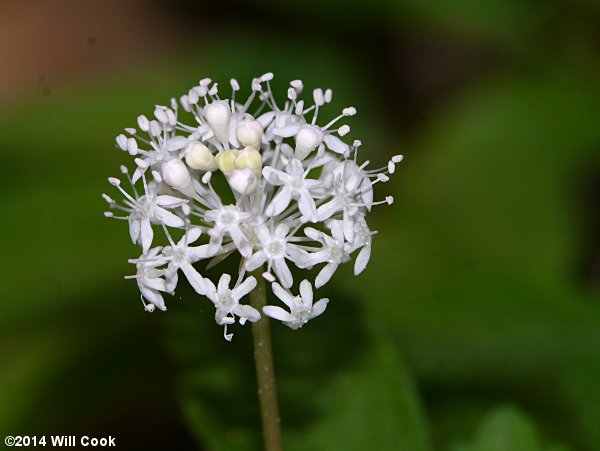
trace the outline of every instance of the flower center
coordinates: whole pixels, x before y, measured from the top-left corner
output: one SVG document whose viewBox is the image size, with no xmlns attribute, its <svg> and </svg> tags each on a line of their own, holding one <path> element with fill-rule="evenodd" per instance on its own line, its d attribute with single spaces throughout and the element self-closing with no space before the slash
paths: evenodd
<svg viewBox="0 0 600 451">
<path fill-rule="evenodd" d="M 333 263 L 334 262 L 338 262 L 341 258 L 343 254 L 343 249 L 342 245 L 337 244 L 332 246 L 331 246 L 329 250 L 329 261 Z"/>
<path fill-rule="evenodd" d="M 226 225 L 230 225 L 236 222 L 237 216 L 234 212 L 228 211 L 224 212 L 220 215 L 220 221 L 221 223 Z"/>
<path fill-rule="evenodd" d="M 266 253 L 269 258 L 278 258 L 283 257 L 285 249 L 285 243 L 280 240 L 272 240 L 266 245 L 265 250 Z"/>
<path fill-rule="evenodd" d="M 301 322 L 304 323 L 308 322 L 311 311 L 302 304 L 302 298 L 299 296 L 295 296 L 296 303 L 293 314 L 297 322 Z"/>
<path fill-rule="evenodd" d="M 228 290 L 224 293 L 219 293 L 218 296 L 218 302 L 221 307 L 226 310 L 229 311 L 235 306 L 235 302 L 231 294 L 231 290 Z"/>
<path fill-rule="evenodd" d="M 171 255 L 173 261 L 178 264 L 183 263 L 185 260 L 186 262 L 187 254 L 185 249 L 176 248 L 172 250 Z"/>
<path fill-rule="evenodd" d="M 292 188 L 295 190 L 301 190 L 304 186 L 303 179 L 299 177 L 295 177 L 291 179 L 290 184 L 291 188 Z"/>
<path fill-rule="evenodd" d="M 153 202 L 150 196 L 145 195 L 140 197 L 136 203 L 133 212 L 134 215 L 139 218 L 144 218 L 150 216 L 152 209 Z"/>
</svg>

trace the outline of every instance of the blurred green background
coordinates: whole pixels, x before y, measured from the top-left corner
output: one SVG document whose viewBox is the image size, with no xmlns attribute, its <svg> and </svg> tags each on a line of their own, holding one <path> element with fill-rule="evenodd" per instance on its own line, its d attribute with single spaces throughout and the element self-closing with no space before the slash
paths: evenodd
<svg viewBox="0 0 600 451">
<path fill-rule="evenodd" d="M 210 75 L 225 87 L 230 76 L 247 85 L 252 77 L 273 70 L 282 97 L 288 80 L 302 78 L 308 88 L 333 87 L 335 107 L 357 106 L 351 134 L 365 143 L 363 157 L 379 164 L 398 152 L 406 155 L 391 183 L 379 187 L 378 198 L 392 193 L 397 203 L 373 212 L 371 226 L 378 231 L 369 268 L 356 279 L 347 264 L 320 293 L 333 301 L 324 315 L 296 333 L 276 323 L 272 325 L 286 450 L 528 451 L 600 450 L 600 6 L 591 0 L 502 0 L 446 2 L 439 0 L 306 1 L 101 1 L 3 1 L 0 7 L 0 149 L 4 169 L 0 182 L 3 293 L 0 314 L 0 435 L 114 435 L 121 449 L 259 450 L 261 442 L 249 328 L 237 328 L 234 343 L 226 343 L 213 318 L 212 306 L 185 287 L 168 304 L 169 312 L 144 313 L 135 284 L 122 278 L 133 271 L 126 260 L 137 255 L 123 223 L 104 219 L 101 192 L 111 192 L 106 179 L 130 160 L 114 147 L 114 136 L 136 119 Z"/>
</svg>

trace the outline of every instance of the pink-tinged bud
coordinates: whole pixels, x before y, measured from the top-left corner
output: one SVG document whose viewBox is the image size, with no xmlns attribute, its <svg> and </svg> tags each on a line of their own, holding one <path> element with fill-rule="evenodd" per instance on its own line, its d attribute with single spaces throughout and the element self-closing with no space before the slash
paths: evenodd
<svg viewBox="0 0 600 451">
<path fill-rule="evenodd" d="M 257 186 L 258 179 L 252 170 L 248 168 L 242 169 L 234 169 L 229 178 L 229 183 L 232 189 L 240 194 L 245 195 L 249 194 L 255 190 Z"/>
</svg>

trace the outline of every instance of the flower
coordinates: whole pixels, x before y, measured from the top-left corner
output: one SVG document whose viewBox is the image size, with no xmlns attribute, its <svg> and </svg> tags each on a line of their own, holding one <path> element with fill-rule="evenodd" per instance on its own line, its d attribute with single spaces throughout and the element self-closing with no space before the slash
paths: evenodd
<svg viewBox="0 0 600 451">
<path fill-rule="evenodd" d="M 354 259 L 354 275 L 364 272 L 371 255 L 373 232 L 366 223 L 373 206 L 393 203 L 392 196 L 374 201 L 374 185 L 388 181 L 403 156 L 395 155 L 380 169 L 368 169 L 368 162 L 359 162 L 360 140 L 346 141 L 351 127 L 339 122 L 356 115 L 356 108 L 348 107 L 326 124 L 320 122 L 320 113 L 332 100 L 332 90 L 316 88 L 303 100 L 304 84 L 299 80 L 291 80 L 284 103 L 277 100 L 269 86 L 274 74 L 267 73 L 250 81 L 251 94 L 246 100 L 235 98 L 241 88 L 236 79 L 230 80 L 231 98 L 224 98 L 217 83 L 206 77 L 177 99 L 172 98 L 166 106 L 156 106 L 152 118 L 142 115 L 137 118 L 137 128 L 128 128 L 116 138 L 117 147 L 133 158 L 135 168 L 131 177 L 127 169 L 121 169 L 131 185 L 132 195 L 124 190 L 119 179 L 112 177 L 108 181 L 118 189 L 124 199 L 118 202 L 103 194 L 111 209 L 105 216 L 128 220 L 131 240 L 141 247 L 141 257 L 129 261 L 136 265 L 136 278 L 146 310 L 166 309 L 165 294 L 173 295 L 179 284 L 179 270 L 199 295 L 208 298 L 216 308 L 215 321 L 225 327 L 224 337 L 229 340 L 228 326 L 261 320 L 260 313 L 252 306 L 240 304 L 241 298 L 253 290 L 260 276 L 271 282 L 272 292 L 288 306 L 289 312 L 277 306 L 265 306 L 263 313 L 296 329 L 324 311 L 328 301 L 323 298 L 313 305 L 313 287 L 318 288 L 329 282 L 340 265 Z M 235 254 L 239 260 L 239 270 L 234 287 L 230 289 L 231 275 L 222 274 L 216 287 L 201 267 L 201 261 L 212 267 Z M 291 296 L 294 285 L 293 266 L 304 272 L 299 288 L 300 296 Z M 314 280 L 308 281 L 309 270 L 319 266 Z"/>
<path fill-rule="evenodd" d="M 224 337 L 229 341 L 231 341 L 233 334 L 227 334 L 227 326 L 231 324 L 235 323 L 235 316 L 240 317 L 239 322 L 243 325 L 246 321 L 257 322 L 260 318 L 260 314 L 254 307 L 247 305 L 240 305 L 239 300 L 255 288 L 257 284 L 256 279 L 252 276 L 248 277 L 244 282 L 237 284 L 235 288 L 229 289 L 231 278 L 230 274 L 223 274 L 220 279 L 217 287 L 208 279 L 206 279 L 206 296 L 212 301 L 216 308 L 215 317 L 217 324 L 225 326 Z"/>
<path fill-rule="evenodd" d="M 321 299 L 313 305 L 313 292 L 311 284 L 308 280 L 303 280 L 300 284 L 300 296 L 293 296 L 276 282 L 272 284 L 272 289 L 275 295 L 288 306 L 290 312 L 285 311 L 283 308 L 276 306 L 267 306 L 263 307 L 263 312 L 270 317 L 281 321 L 286 325 L 294 330 L 300 328 L 310 320 L 322 314 L 325 310 L 329 301 L 327 298 Z"/>
<path fill-rule="evenodd" d="M 266 262 L 268 263 L 267 272 L 270 273 L 272 267 L 282 284 L 287 288 L 291 287 L 293 283 L 293 278 L 285 259 L 288 259 L 300 267 L 305 254 L 298 246 L 290 242 L 289 229 L 286 224 L 279 224 L 274 230 L 263 224 L 257 228 L 255 232 L 258 239 L 257 246 L 261 249 L 256 252 L 246 261 L 246 270 L 251 271 L 256 269 Z"/>
<path fill-rule="evenodd" d="M 285 172 L 268 166 L 263 169 L 263 174 L 272 185 L 281 187 L 265 211 L 266 216 L 273 216 L 281 214 L 289 205 L 292 199 L 297 200 L 299 210 L 305 219 L 315 223 L 317 219 L 317 213 L 314 196 L 318 189 L 322 186 L 322 182 L 318 180 L 306 179 L 307 175 L 312 167 L 305 169 L 302 162 L 296 158 L 290 158 L 287 164 Z"/>
<path fill-rule="evenodd" d="M 113 208 L 129 213 L 127 217 L 117 217 L 110 213 L 107 215 L 121 219 L 127 219 L 129 222 L 129 232 L 133 243 L 140 242 L 144 253 L 148 251 L 152 243 L 153 237 L 153 231 L 150 223 L 160 224 L 164 224 L 171 227 L 183 227 L 184 223 L 183 219 L 165 209 L 180 207 L 185 204 L 187 200 L 167 195 L 157 195 L 156 183 L 152 183 L 145 184 L 145 195 L 139 196 L 134 186 L 134 197 L 130 196 L 120 185 L 120 180 L 115 178 L 110 178 L 109 182 L 115 186 L 125 195 L 124 206 L 120 206 L 107 196 L 105 198 Z"/>
<path fill-rule="evenodd" d="M 164 260 L 156 257 L 162 248 L 158 247 L 151 250 L 146 254 L 142 255 L 139 259 L 129 261 L 136 264 L 137 274 L 133 276 L 126 276 L 127 279 L 131 278 L 136 279 L 142 298 L 143 303 L 146 311 L 152 312 L 156 306 L 161 310 L 166 310 L 164 300 L 160 292 L 168 291 L 164 277 L 165 273 L 164 269 L 156 269 L 164 264 Z M 150 302 L 148 305 L 143 301 L 144 298 Z"/>
<path fill-rule="evenodd" d="M 176 245 L 168 233 L 167 236 L 171 245 L 164 248 L 161 254 L 165 262 L 169 262 L 165 272 L 170 285 L 177 285 L 177 272 L 180 268 L 191 285 L 197 293 L 202 295 L 206 294 L 206 284 L 205 280 L 192 265 L 194 263 L 211 255 L 210 246 L 206 245 L 191 247 L 188 245 L 194 242 L 201 236 L 201 230 L 198 228 L 194 228 L 187 231 Z"/>
<path fill-rule="evenodd" d="M 331 236 L 312 228 L 305 228 L 305 235 L 322 244 L 321 248 L 316 250 L 310 254 L 307 260 L 311 266 L 325 262 L 326 264 L 316 277 L 315 283 L 315 287 L 319 288 L 327 283 L 331 278 L 340 264 L 350 260 L 349 254 L 350 244 L 345 241 L 342 221 L 336 220 L 332 220 L 327 225 L 331 230 Z"/>
</svg>

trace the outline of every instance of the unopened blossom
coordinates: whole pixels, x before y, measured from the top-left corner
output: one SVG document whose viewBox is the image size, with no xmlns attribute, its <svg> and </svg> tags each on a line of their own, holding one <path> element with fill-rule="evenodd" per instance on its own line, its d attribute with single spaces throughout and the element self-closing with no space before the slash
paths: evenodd
<svg viewBox="0 0 600 451">
<path fill-rule="evenodd" d="M 136 265 L 136 278 L 146 310 L 166 309 L 165 297 L 173 295 L 179 286 L 181 272 L 201 299 L 206 298 L 214 305 L 216 323 L 225 327 L 224 338 L 231 339 L 226 327 L 261 320 L 261 312 L 296 330 L 324 311 L 329 300 L 322 299 L 313 304 L 313 287 L 319 288 L 330 281 L 340 265 L 353 259 L 355 276 L 364 271 L 371 256 L 373 232 L 367 222 L 373 206 L 393 203 L 393 197 L 375 198 L 375 184 L 387 182 L 403 157 L 397 154 L 379 169 L 373 169 L 359 158 L 360 141 L 347 139 L 352 129 L 345 121 L 356 115 L 355 107 L 344 107 L 327 122 L 321 121 L 323 109 L 332 107 L 332 89 L 307 90 L 300 80 L 291 80 L 285 96 L 278 99 L 271 89 L 272 72 L 251 79 L 249 97 L 239 99 L 240 85 L 236 79 L 230 79 L 231 96 L 226 95 L 211 78 L 202 78 L 197 85 L 163 105 L 157 105 L 151 115 L 138 115 L 136 127 L 127 128 L 116 139 L 116 146 L 134 162 L 132 176 L 126 168 L 121 172 L 132 186 L 130 190 L 122 189 L 120 178 L 108 178 L 123 197 L 119 202 L 103 194 L 111 209 L 105 216 L 128 220 L 131 240 L 141 248 L 140 256 L 129 261 Z M 257 276 L 268 280 L 275 296 L 287 306 L 287 310 L 275 305 L 265 306 L 262 312 L 240 302 L 257 286 Z M 240 270 L 233 282 L 229 275 L 223 274 L 216 285 L 205 272 L 225 259 L 235 259 Z M 302 283 L 294 285 L 294 271 L 302 271 Z"/>
</svg>

